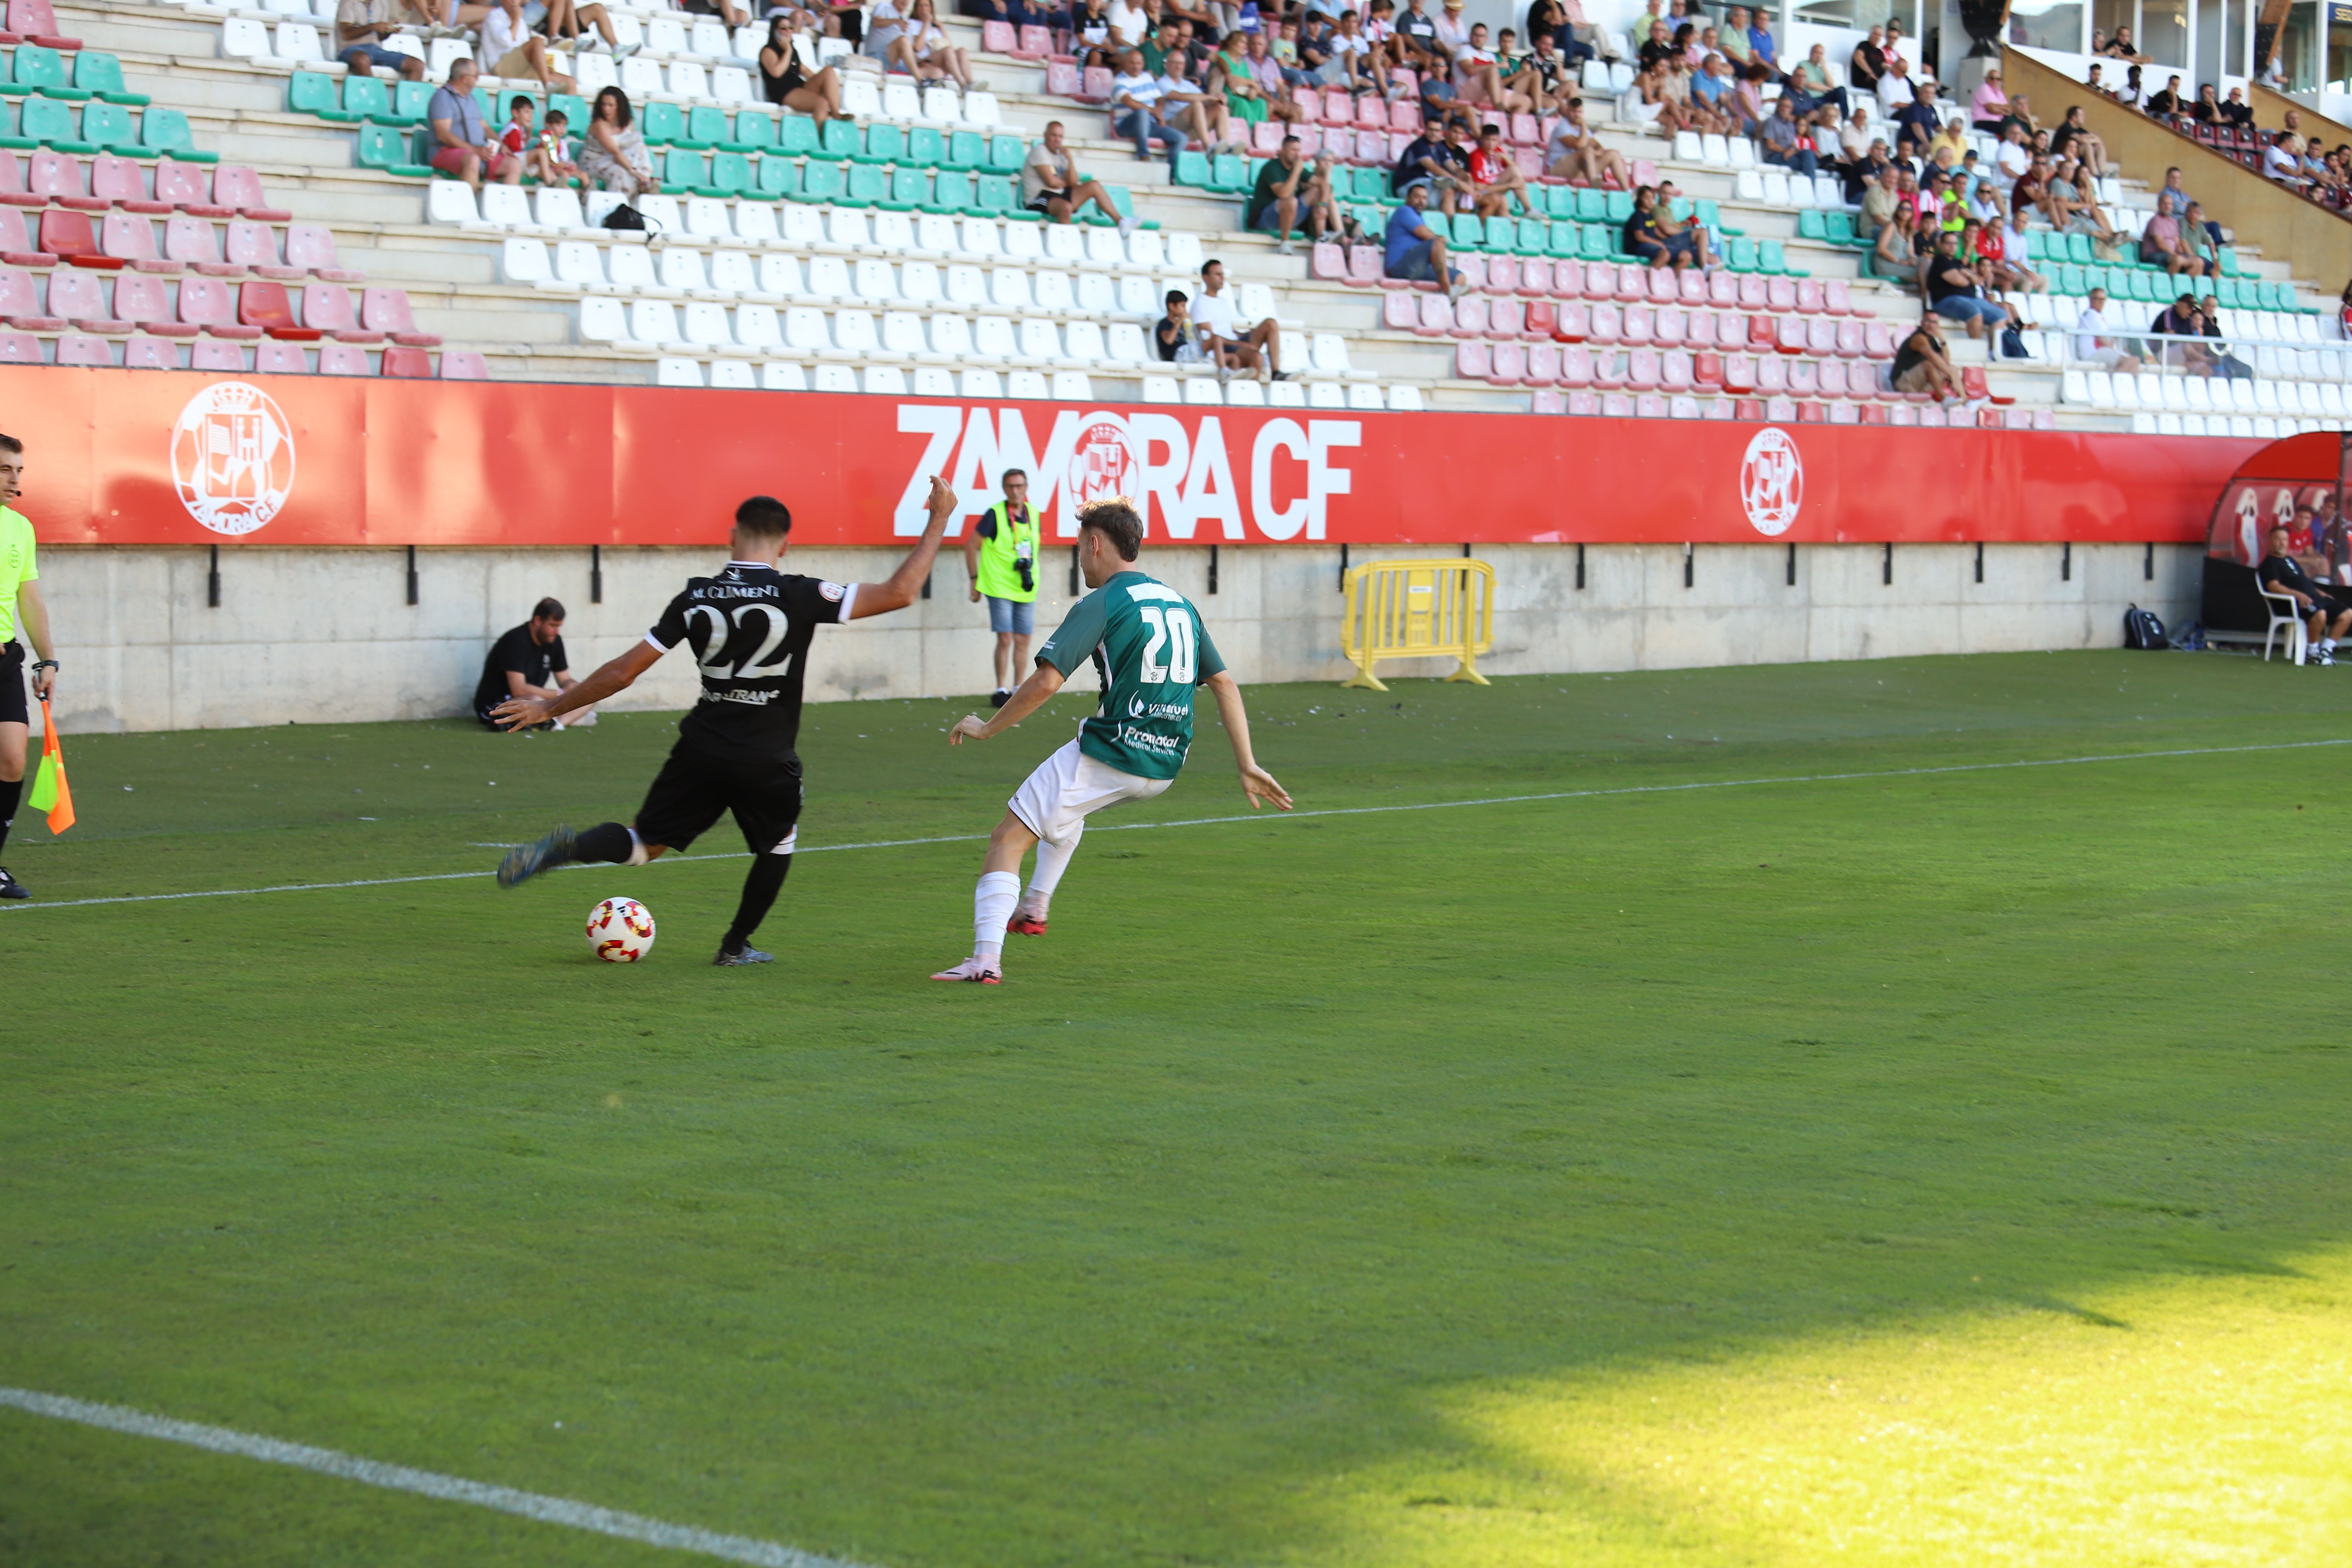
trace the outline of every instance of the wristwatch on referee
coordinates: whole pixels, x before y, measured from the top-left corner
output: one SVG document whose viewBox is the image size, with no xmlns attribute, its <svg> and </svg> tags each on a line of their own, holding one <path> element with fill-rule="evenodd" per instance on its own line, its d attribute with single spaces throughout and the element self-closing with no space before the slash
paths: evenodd
<svg viewBox="0 0 2352 1568">
<path fill-rule="evenodd" d="M 30 667 L 30 670 L 35 673 L 44 668 L 58 669 L 61 668 L 58 660 L 52 658 L 37 661 Z"/>
</svg>

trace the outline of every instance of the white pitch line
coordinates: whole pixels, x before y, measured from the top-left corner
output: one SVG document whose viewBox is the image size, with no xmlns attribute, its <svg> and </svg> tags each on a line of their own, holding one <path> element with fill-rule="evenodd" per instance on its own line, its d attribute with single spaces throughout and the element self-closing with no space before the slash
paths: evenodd
<svg viewBox="0 0 2352 1568">
<path fill-rule="evenodd" d="M 181 1443 L 209 1451 L 279 1464 L 379 1488 L 492 1509 L 540 1521 L 764 1568 L 852 1568 L 856 1565 L 756 1538 L 721 1533 L 577 1501 L 362 1458 L 335 1451 L 30 1390 L 0 1387 L 0 1404 L 32 1414 L 140 1436 Z"/>
<path fill-rule="evenodd" d="M 1931 776 L 1935 775 L 2269 752 L 2352 745 L 2352 738 L 2235 746 L 2179 749 L 1927 767 L 1624 786 L 1444 801 L 1244 815 L 1093 826 L 1090 832 L 1140 831 L 1245 822 L 1271 822 L 1329 816 L 1444 810 L 1492 805 L 1763 786 Z M 28 900 L 0 905 L 0 912 L 317 890 L 329 890 L 478 879 L 491 875 L 484 870 L 253 888 L 108 897 L 46 902 Z M 806 854 L 984 841 L 987 834 L 968 834 L 803 847 L 796 853 Z M 667 856 L 652 864 L 746 858 L 746 854 Z M 573 870 L 593 868 L 577 862 L 556 869 Z"/>
</svg>

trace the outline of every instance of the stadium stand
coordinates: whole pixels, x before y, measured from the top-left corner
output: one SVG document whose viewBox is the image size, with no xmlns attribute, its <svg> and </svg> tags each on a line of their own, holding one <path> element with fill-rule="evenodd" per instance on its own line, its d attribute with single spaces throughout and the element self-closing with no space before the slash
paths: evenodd
<svg viewBox="0 0 2352 1568">
<path fill-rule="evenodd" d="M 2215 247 L 2213 339 L 2171 341 L 2149 330 L 2175 292 L 2136 244 L 2157 206 L 2151 171 L 2116 168 L 2084 184 L 2123 244 L 2033 221 L 2010 246 L 2048 289 L 2012 295 L 2025 358 L 1950 332 L 1965 395 L 1946 405 L 1893 392 L 1887 368 L 1922 306 L 1909 281 L 1866 275 L 1870 237 L 1825 132 L 1818 172 L 1727 130 L 1663 129 L 1622 34 L 1577 74 L 1591 128 L 1625 178 L 1552 179 L 1556 114 L 1489 112 L 1531 202 L 1430 215 L 1463 275 L 1460 292 L 1385 278 L 1381 252 L 1397 159 L 1424 129 L 1429 83 L 1399 70 L 1386 96 L 1275 78 L 1282 115 L 1240 125 L 1247 153 L 1193 146 L 1146 163 L 1107 124 L 1110 74 L 1048 29 L 942 19 L 981 76 L 969 91 L 885 72 L 841 39 L 803 35 L 803 64 L 839 69 L 846 120 L 824 124 L 760 100 L 759 26 L 738 29 L 645 0 L 608 5 L 620 49 L 555 47 L 549 61 L 577 90 L 486 79 L 477 92 L 494 128 L 517 93 L 581 126 L 604 85 L 630 93 L 661 189 L 635 202 L 645 230 L 607 228 L 612 193 L 432 178 L 424 107 L 467 38 L 395 34 L 430 79 L 352 75 L 334 56 L 332 16 L 304 4 L 74 6 L 11 0 L 6 119 L 0 122 L 0 359 L 261 367 L 415 374 L 436 337 L 478 346 L 441 359 L 440 374 L 955 395 L 1987 426 L 2257 436 L 2315 426 L 2345 416 L 2343 326 L 2275 259 L 2237 244 Z M 1208 257 L 1227 263 L 1245 321 L 1276 320 L 1290 380 L 1260 384 L 1156 358 L 1150 331 L 1168 289 L 1192 289 Z M 1285 255 L 1273 235 L 1243 228 L 1247 195 L 1287 133 L 1329 167 L 1332 205 L 1354 231 Z M 1020 166 L 1049 119 L 1136 225 L 1045 223 L 1023 205 Z M 1625 247 L 1635 185 L 1662 189 L 1671 218 L 1697 226 L 1715 267 L 1682 271 L 1645 267 Z M 2077 355 L 2077 320 L 2093 288 L 2145 354 L 2122 374 Z M 1999 169 L 1995 135 L 1965 129 L 1950 160 Z M 1851 96 L 1864 145 L 1893 129 L 1876 97 Z"/>
</svg>

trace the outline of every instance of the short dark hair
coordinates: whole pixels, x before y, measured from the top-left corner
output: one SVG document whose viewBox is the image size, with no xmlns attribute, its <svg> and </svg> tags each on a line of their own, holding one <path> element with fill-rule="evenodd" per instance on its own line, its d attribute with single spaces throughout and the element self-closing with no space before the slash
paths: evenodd
<svg viewBox="0 0 2352 1568">
<path fill-rule="evenodd" d="M 528 94 L 515 94 L 509 99 L 509 107 L 510 114 L 517 110 L 524 108 L 536 109 L 535 100 Z"/>
<path fill-rule="evenodd" d="M 1213 267 L 1219 267 L 1223 265 L 1221 259 L 1216 258 L 1209 258 L 1203 261 L 1200 269 L 1201 275 L 1204 278 L 1207 271 Z"/>
<path fill-rule="evenodd" d="M 1115 548 L 1123 561 L 1133 561 L 1138 555 L 1144 532 L 1143 521 L 1132 503 L 1124 498 L 1112 497 L 1087 503 L 1079 509 L 1078 521 L 1081 530 L 1091 529 L 1102 534 Z"/>
<path fill-rule="evenodd" d="M 1300 138 L 1295 135 L 1286 135 L 1282 140 L 1281 146 L 1286 148 L 1292 145 L 1300 144 Z"/>
<path fill-rule="evenodd" d="M 559 109 L 551 109 L 545 118 L 544 123 L 551 127 L 558 123 L 568 124 L 568 117 L 564 111 Z"/>
<path fill-rule="evenodd" d="M 1010 468 L 1003 470 L 1000 476 L 1000 487 L 1005 482 L 1014 478 L 1027 479 L 1026 470 L 1019 468 Z"/>
<path fill-rule="evenodd" d="M 1188 301 L 1189 298 L 1182 289 L 1171 289 L 1165 293 L 1163 304 L 1169 306 L 1181 302 Z"/>
<path fill-rule="evenodd" d="M 1501 129 L 1497 124 L 1488 123 L 1481 126 L 1480 133 L 1482 137 L 1488 135 L 1501 135 Z"/>
<path fill-rule="evenodd" d="M 746 500 L 739 505 L 735 514 L 735 527 L 744 532 L 763 537 L 782 538 L 789 534 L 792 525 L 791 514 L 783 503 L 772 497 L 759 494 Z"/>
<path fill-rule="evenodd" d="M 22 455 L 24 447 L 20 440 L 11 436 L 0 434 L 0 450 L 17 455 Z"/>
<path fill-rule="evenodd" d="M 551 595 L 539 601 L 532 610 L 532 619 L 562 622 L 566 617 L 565 608 L 560 601 Z"/>
</svg>

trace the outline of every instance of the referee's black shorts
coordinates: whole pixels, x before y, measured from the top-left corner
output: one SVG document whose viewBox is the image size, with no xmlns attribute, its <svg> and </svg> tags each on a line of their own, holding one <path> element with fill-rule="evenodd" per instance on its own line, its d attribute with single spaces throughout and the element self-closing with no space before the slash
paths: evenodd
<svg viewBox="0 0 2352 1568">
<path fill-rule="evenodd" d="M 752 762 L 714 756 L 681 739 L 649 789 L 634 825 L 641 842 L 683 850 L 730 810 L 749 848 L 754 854 L 766 854 L 793 840 L 802 801 L 802 771 L 797 756 Z"/>
<path fill-rule="evenodd" d="M 26 650 L 22 643 L 13 639 L 0 646 L 0 723 L 30 724 L 26 676 Z"/>
</svg>

